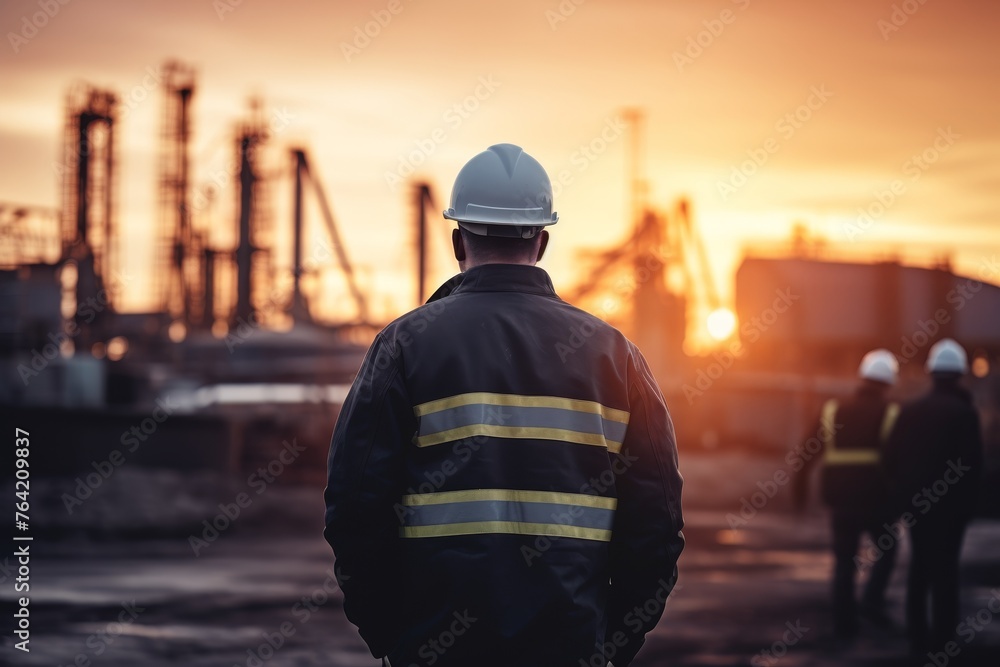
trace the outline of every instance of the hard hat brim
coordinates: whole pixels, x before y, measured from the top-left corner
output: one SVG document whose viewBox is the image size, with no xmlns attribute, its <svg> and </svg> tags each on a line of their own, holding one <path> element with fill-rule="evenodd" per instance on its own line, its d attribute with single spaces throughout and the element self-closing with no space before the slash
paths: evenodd
<svg viewBox="0 0 1000 667">
<path fill-rule="evenodd" d="M 468 204 L 465 213 L 460 214 L 453 208 L 449 208 L 443 211 L 443 218 L 460 222 L 478 224 L 523 226 L 546 226 L 558 223 L 558 213 L 553 212 L 550 217 L 545 216 L 544 209 L 540 207 L 524 208 L 505 208 Z"/>
</svg>

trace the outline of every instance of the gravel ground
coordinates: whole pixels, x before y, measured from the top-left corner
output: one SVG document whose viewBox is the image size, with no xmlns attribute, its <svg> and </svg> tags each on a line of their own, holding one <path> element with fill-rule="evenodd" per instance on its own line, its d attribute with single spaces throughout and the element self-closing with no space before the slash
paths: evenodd
<svg viewBox="0 0 1000 667">
<path fill-rule="evenodd" d="M 0 663 L 16 665 L 136 667 L 258 665 L 258 658 L 269 667 L 376 665 L 343 615 L 337 591 L 328 596 L 323 583 L 330 581 L 332 555 L 308 516 L 321 510 L 320 489 L 274 488 L 267 500 L 194 555 L 185 532 L 192 520 L 176 521 L 170 536 L 138 538 L 133 526 L 130 540 L 108 533 L 97 538 L 85 526 L 35 538 L 31 567 L 31 653 L 15 651 L 9 631 L 4 633 Z M 818 507 L 804 517 L 789 514 L 784 491 L 736 531 L 730 529 L 725 515 L 739 512 L 741 498 L 753 491 L 757 480 L 771 479 L 776 463 L 754 459 L 717 461 L 690 456 L 685 461 L 688 547 L 681 560 L 682 578 L 662 620 L 634 664 L 638 667 L 660 665 L 903 666 L 933 664 L 928 657 L 910 657 L 900 631 L 865 627 L 858 641 L 846 646 L 833 641 L 828 615 L 829 557 L 826 517 Z M 963 556 L 963 616 L 983 610 L 993 591 L 1000 586 L 1000 524 L 983 520 L 972 524 Z M 987 624 L 962 651 L 959 664 L 989 667 L 1000 666 L 1000 622 Z M 115 497 L 114 487 L 104 490 L 101 513 L 121 502 L 120 525 L 130 512 L 146 520 L 177 505 L 185 516 L 192 513 L 192 500 L 175 503 L 168 497 L 135 505 Z M 901 624 L 907 554 L 904 548 L 890 592 L 891 614 Z M 9 578 L 0 588 L 0 602 L 10 611 L 15 594 Z M 780 643 L 789 623 L 803 636 L 787 648 Z M 295 515 L 277 523 L 278 507 L 297 507 Z M 284 628 L 286 637 L 273 652 L 267 642 Z"/>
</svg>

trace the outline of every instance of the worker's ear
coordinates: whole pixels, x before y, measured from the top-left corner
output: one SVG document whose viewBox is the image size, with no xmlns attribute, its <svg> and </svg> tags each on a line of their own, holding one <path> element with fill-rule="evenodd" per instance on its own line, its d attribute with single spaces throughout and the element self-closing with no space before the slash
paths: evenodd
<svg viewBox="0 0 1000 667">
<path fill-rule="evenodd" d="M 540 230 L 538 234 L 540 238 L 540 242 L 535 260 L 536 263 L 541 260 L 547 247 L 547 244 L 549 240 L 549 233 L 545 230 Z"/>
<path fill-rule="evenodd" d="M 466 260 L 466 250 L 464 246 L 464 242 L 460 230 L 456 228 L 452 233 L 452 242 L 454 255 L 456 259 L 460 264 Z"/>
</svg>

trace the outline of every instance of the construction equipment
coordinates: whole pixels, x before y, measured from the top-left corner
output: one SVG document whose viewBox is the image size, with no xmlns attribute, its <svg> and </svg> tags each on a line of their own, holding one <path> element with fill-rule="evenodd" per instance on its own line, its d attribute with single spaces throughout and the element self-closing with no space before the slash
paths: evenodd
<svg viewBox="0 0 1000 667">
<path fill-rule="evenodd" d="M 117 237 L 113 213 L 115 185 L 115 156 L 114 132 L 118 99 L 114 93 L 82 84 L 72 88 L 67 98 L 67 114 L 64 135 L 64 157 L 58 168 L 63 178 L 62 236 L 63 260 L 71 262 L 76 266 L 76 280 L 73 290 L 77 307 L 91 299 L 102 305 L 91 322 L 81 322 L 78 343 L 86 348 L 100 338 L 100 332 L 117 296 L 114 289 L 106 289 L 114 261 L 114 242 Z"/>
<path fill-rule="evenodd" d="M 206 259 L 206 234 L 196 228 L 190 197 L 190 147 L 192 134 L 191 105 L 195 90 L 195 73 L 193 69 L 176 61 L 167 61 L 162 70 L 164 97 L 159 170 L 160 223 L 158 263 L 158 275 L 164 277 L 158 287 L 160 309 L 189 328 L 210 326 L 212 299 L 205 283 L 212 269 L 202 264 Z"/>
<path fill-rule="evenodd" d="M 567 301 L 588 305 L 592 311 L 625 331 L 643 350 L 655 373 L 662 375 L 668 367 L 675 367 L 682 355 L 686 335 L 689 307 L 710 312 L 720 309 L 720 300 L 713 281 L 704 246 L 691 220 L 690 205 L 686 199 L 679 199 L 669 215 L 656 210 L 648 203 L 649 189 L 642 158 L 644 116 L 638 109 L 624 111 L 630 130 L 629 152 L 627 159 L 630 231 L 627 237 L 616 246 L 604 251 L 585 253 L 587 280 L 565 292 Z"/>
<path fill-rule="evenodd" d="M 681 198 L 676 202 L 674 219 L 678 228 L 682 260 L 681 264 L 685 278 L 685 284 L 691 291 L 695 303 L 701 306 L 701 314 L 708 316 L 719 311 L 722 307 L 720 298 L 713 279 L 703 240 L 691 220 L 691 208 L 687 199 Z"/>
<path fill-rule="evenodd" d="M 333 245 L 340 268 L 347 281 L 348 287 L 357 310 L 357 323 L 368 323 L 369 314 L 367 300 L 357 283 L 355 272 L 342 241 L 328 200 L 321 182 L 314 168 L 310 166 L 304 149 L 296 148 L 291 150 L 294 171 L 293 226 L 294 233 L 293 246 L 293 294 L 291 302 L 291 312 L 294 319 L 309 321 L 310 317 L 308 307 L 301 288 L 301 278 L 306 271 L 303 262 L 304 203 L 304 186 L 310 186 L 319 204 L 329 237 Z"/>
<path fill-rule="evenodd" d="M 262 191 L 264 186 L 258 159 L 269 135 L 260 100 L 251 100 L 249 117 L 237 126 L 236 141 L 238 172 L 238 240 L 235 252 L 236 272 L 236 303 L 232 315 L 231 326 L 242 322 L 259 322 L 263 308 L 271 291 L 270 287 L 273 279 L 271 248 L 273 229 L 272 220 L 265 205 L 267 198 Z"/>
<path fill-rule="evenodd" d="M 417 216 L 416 233 L 417 267 L 417 305 L 423 304 L 426 299 L 427 261 L 429 249 L 428 245 L 427 210 L 437 210 L 430 185 L 425 182 L 415 183 L 413 191 L 415 207 Z"/>
</svg>

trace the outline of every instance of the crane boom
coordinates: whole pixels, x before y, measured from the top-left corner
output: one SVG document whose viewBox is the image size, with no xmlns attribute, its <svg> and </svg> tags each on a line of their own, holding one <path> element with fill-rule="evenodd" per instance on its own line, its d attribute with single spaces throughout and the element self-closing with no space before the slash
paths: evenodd
<svg viewBox="0 0 1000 667">
<path fill-rule="evenodd" d="M 336 223 L 322 184 L 316 171 L 310 164 L 304 151 L 299 150 L 295 152 L 298 168 L 311 185 L 319 203 L 325 223 L 336 253 L 339 265 L 345 276 L 353 299 L 358 310 L 358 317 L 361 322 L 368 322 L 368 306 L 366 298 L 358 286 L 355 273 L 337 228 Z M 300 185 L 297 189 L 297 194 L 301 194 Z"/>
<path fill-rule="evenodd" d="M 417 216 L 416 242 L 417 258 L 417 306 L 423 304 L 426 297 L 426 286 L 428 245 L 427 224 L 427 208 L 436 209 L 430 185 L 426 182 L 416 183 L 414 193 Z"/>
<path fill-rule="evenodd" d="M 680 226 L 687 240 L 689 246 L 694 248 L 694 257 L 693 261 L 697 263 L 705 298 L 710 312 L 720 307 L 721 303 L 710 271 L 710 267 L 702 238 L 692 224 L 690 214 L 690 203 L 685 199 L 681 199 L 677 205 L 677 214 L 680 222 Z M 692 253 L 685 253 L 689 258 Z"/>
</svg>

